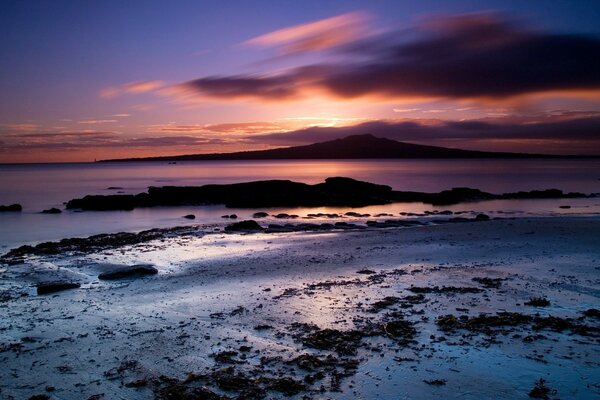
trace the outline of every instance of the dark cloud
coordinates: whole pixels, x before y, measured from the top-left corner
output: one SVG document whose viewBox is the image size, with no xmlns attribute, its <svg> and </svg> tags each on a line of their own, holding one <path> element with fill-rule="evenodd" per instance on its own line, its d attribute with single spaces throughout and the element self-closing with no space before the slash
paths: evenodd
<svg viewBox="0 0 600 400">
<path fill-rule="evenodd" d="M 574 91 L 600 89 L 600 39 L 596 37 L 529 30 L 517 23 L 495 13 L 429 19 L 411 34 L 401 33 L 371 37 L 336 50 L 348 58 L 342 62 L 302 67 L 283 74 L 262 76 L 244 75 L 200 78 L 182 84 L 178 87 L 189 94 L 219 98 L 250 97 L 265 100 L 284 100 L 309 95 L 313 89 L 321 89 L 343 99 L 369 95 L 391 98 L 426 97 L 457 99 L 488 98 L 497 99 L 549 91 Z"/>
<path fill-rule="evenodd" d="M 432 124 L 430 119 L 424 122 L 418 120 L 393 122 L 387 121 L 374 121 L 352 126 L 340 127 L 314 127 L 283 133 L 247 137 L 247 141 L 278 146 L 306 144 L 331 140 L 351 135 L 366 134 L 402 141 L 438 145 L 447 145 L 451 143 L 457 143 L 456 148 L 460 144 L 469 143 L 478 145 L 503 142 L 522 141 L 534 142 L 542 149 L 545 143 L 558 142 L 575 145 L 587 142 L 586 154 L 600 154 L 600 116 L 593 117 L 537 123 L 518 123 L 480 120 L 464 121 L 438 121 Z"/>
</svg>

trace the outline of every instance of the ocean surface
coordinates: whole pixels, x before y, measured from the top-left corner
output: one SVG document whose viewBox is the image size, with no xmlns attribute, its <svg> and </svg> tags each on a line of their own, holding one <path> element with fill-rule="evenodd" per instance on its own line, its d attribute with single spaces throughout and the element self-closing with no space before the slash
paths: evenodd
<svg viewBox="0 0 600 400">
<path fill-rule="evenodd" d="M 223 224 L 222 214 L 236 213 L 241 219 L 250 217 L 257 210 L 230 209 L 220 206 L 196 207 L 164 207 L 111 212 L 82 212 L 68 211 L 55 215 L 39 214 L 42 210 L 53 207 L 64 208 L 64 203 L 71 199 L 91 194 L 139 193 L 151 186 L 180 185 L 201 185 L 211 183 L 229 183 L 271 179 L 287 179 L 309 183 L 318 183 L 331 176 L 343 176 L 391 186 L 397 190 L 426 191 L 434 192 L 455 187 L 471 187 L 494 193 L 553 188 L 588 193 L 600 193 L 600 159 L 533 160 L 487 160 L 354 160 L 236 161 L 193 161 L 170 164 L 166 162 L 48 164 L 0 165 L 0 204 L 20 203 L 24 209 L 22 213 L 0 213 L 0 252 L 18 245 L 57 239 L 123 231 L 136 231 L 158 227 L 168 227 L 190 224 Z M 442 208 L 457 211 L 480 211 L 504 214 L 552 215 L 561 214 L 600 214 L 600 197 L 588 199 L 497 201 L 463 204 Z M 437 208 L 419 203 L 397 203 L 392 205 L 368 207 L 351 210 L 363 213 L 389 213 L 398 216 L 398 212 L 420 212 Z M 350 209 L 324 208 L 308 209 L 265 209 L 260 211 L 286 212 L 304 216 L 308 213 L 329 212 L 346 212 Z M 182 215 L 193 213 L 197 218 L 193 221 L 182 219 Z M 559 208 L 569 204 L 569 209 Z"/>
</svg>

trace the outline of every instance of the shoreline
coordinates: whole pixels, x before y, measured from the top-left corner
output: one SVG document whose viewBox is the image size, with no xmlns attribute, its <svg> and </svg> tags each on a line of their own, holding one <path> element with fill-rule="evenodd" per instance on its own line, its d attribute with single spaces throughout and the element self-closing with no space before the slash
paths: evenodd
<svg viewBox="0 0 600 400">
<path fill-rule="evenodd" d="M 600 394 L 598 320 L 582 313 L 599 306 L 600 220 L 596 217 L 510 218 L 470 224 L 425 225 L 409 229 L 392 228 L 336 232 L 229 234 L 177 236 L 80 255 L 56 255 L 2 268 L 2 287 L 33 288 L 36 280 L 63 277 L 82 279 L 82 288 L 44 296 L 27 295 L 0 302 L 9 317 L 0 330 L 1 360 L 7 367 L 0 375 L 2 396 L 20 398 L 42 393 L 62 399 L 87 398 L 104 392 L 104 398 L 163 398 L 170 389 L 189 394 L 204 387 L 217 396 L 235 398 L 245 391 L 287 398 L 284 386 L 300 390 L 291 396 L 384 398 L 393 394 L 400 398 L 435 398 L 453 395 L 463 398 L 525 397 L 541 377 L 561 397 L 591 398 Z M 561 331 L 550 328 L 534 329 L 530 322 L 471 331 L 460 328 L 445 330 L 436 322 L 445 315 L 476 317 L 481 311 L 491 316 L 504 312 L 518 313 L 528 318 L 553 316 L 571 324 Z M 132 265 L 150 262 L 158 269 L 158 275 L 115 282 L 98 281 L 96 277 L 106 264 Z M 548 307 L 524 306 L 525 301 L 540 296 L 551 301 Z M 587 327 L 589 335 L 580 335 L 579 325 Z M 245 385 L 232 389 L 232 382 Z M 477 368 L 483 362 L 490 370 Z"/>
</svg>

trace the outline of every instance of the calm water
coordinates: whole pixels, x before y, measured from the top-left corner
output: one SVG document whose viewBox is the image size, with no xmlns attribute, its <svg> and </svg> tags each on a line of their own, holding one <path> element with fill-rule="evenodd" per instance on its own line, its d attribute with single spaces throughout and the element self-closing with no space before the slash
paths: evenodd
<svg viewBox="0 0 600 400">
<path fill-rule="evenodd" d="M 63 208 L 63 202 L 89 194 L 140 193 L 149 186 L 178 185 L 200 185 L 210 183 L 228 183 L 267 179 L 288 179 L 309 183 L 317 183 L 330 176 L 345 176 L 376 183 L 391 185 L 396 190 L 437 191 L 459 186 L 466 186 L 496 193 L 523 190 L 558 188 L 565 191 L 600 192 L 600 160 L 406 160 L 400 161 L 378 160 L 319 161 L 304 160 L 300 161 L 201 161 L 172 164 L 164 163 L 135 163 L 16 165 L 0 165 L 0 204 L 21 203 L 25 209 L 23 213 L 0 213 L 0 249 L 22 244 L 75 236 L 173 226 L 189 223 L 221 223 L 220 215 L 235 212 L 242 218 L 251 216 L 254 210 L 228 210 L 221 206 L 206 207 L 164 208 L 142 209 L 129 212 L 65 212 L 59 215 L 41 215 L 39 211 L 52 207 Z M 456 206 L 450 209 L 493 211 L 497 210 L 549 214 L 558 212 L 593 213 L 600 211 L 600 199 L 567 201 L 573 208 L 567 212 L 557 207 L 566 201 L 537 201 L 489 202 Z M 421 211 L 433 208 L 419 204 L 396 204 L 389 206 L 370 207 L 364 212 L 380 212 Z M 181 216 L 193 212 L 198 218 L 194 221 L 182 220 Z M 320 211 L 316 210 L 291 210 L 297 214 Z M 120 187 L 120 190 L 108 190 L 107 187 Z"/>
</svg>

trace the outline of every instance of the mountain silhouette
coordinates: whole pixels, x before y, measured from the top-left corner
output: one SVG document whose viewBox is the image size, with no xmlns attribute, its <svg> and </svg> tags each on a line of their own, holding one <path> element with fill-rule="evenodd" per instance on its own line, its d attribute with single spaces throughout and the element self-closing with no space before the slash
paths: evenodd
<svg viewBox="0 0 600 400">
<path fill-rule="evenodd" d="M 551 158 L 560 156 L 519 153 L 491 152 L 477 151 L 440 147 L 414 144 L 376 137 L 369 134 L 355 135 L 329 141 L 306 145 L 266 150 L 248 151 L 229 153 L 197 154 L 109 160 L 102 161 L 173 161 L 196 160 L 250 160 L 305 159 L 404 159 L 433 158 L 534 158 Z"/>
</svg>

